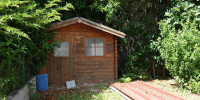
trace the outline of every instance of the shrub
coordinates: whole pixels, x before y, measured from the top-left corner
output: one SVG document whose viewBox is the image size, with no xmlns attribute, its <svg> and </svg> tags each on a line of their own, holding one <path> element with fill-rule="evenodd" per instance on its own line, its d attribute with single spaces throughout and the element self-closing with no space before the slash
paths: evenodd
<svg viewBox="0 0 200 100">
<path fill-rule="evenodd" d="M 33 0 L 0 0 L 0 99 L 5 99 L 7 94 L 13 90 L 19 87 L 25 83 L 24 80 L 29 78 L 37 72 L 38 68 L 44 66 L 46 61 L 48 53 L 53 50 L 54 46 L 57 46 L 60 42 L 49 43 L 49 40 L 53 40 L 55 38 L 55 34 L 49 34 L 44 31 L 47 29 L 50 23 L 55 21 L 60 20 L 60 15 L 59 10 L 67 10 L 73 6 L 68 4 L 63 7 L 58 5 L 62 0 L 50 0 L 42 7 Z M 21 66 L 24 65 L 24 68 Z"/>
<path fill-rule="evenodd" d="M 159 24 L 161 32 L 161 37 L 158 38 L 158 43 L 160 43 L 160 45 L 158 48 L 161 54 L 161 57 L 164 59 L 166 68 L 167 68 L 172 76 L 179 82 L 181 86 L 191 90 L 196 93 L 200 93 L 200 40 L 200 10 L 200 6 L 190 2 L 191 1 L 182 1 L 177 0 L 174 7 L 168 10 L 165 14 L 166 18 L 163 19 Z"/>
<path fill-rule="evenodd" d="M 131 82 L 133 80 L 129 77 L 125 78 L 121 78 L 120 77 L 119 82 L 128 83 L 126 82 Z"/>
</svg>

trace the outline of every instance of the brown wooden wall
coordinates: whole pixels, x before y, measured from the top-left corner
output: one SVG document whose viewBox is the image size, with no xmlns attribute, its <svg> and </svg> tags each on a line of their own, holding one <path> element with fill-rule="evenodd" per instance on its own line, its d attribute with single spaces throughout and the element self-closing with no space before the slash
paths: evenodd
<svg viewBox="0 0 200 100">
<path fill-rule="evenodd" d="M 72 39 L 72 58 L 71 62 L 74 70 L 74 79 L 78 82 L 88 82 L 86 83 L 95 82 L 108 82 L 113 81 L 117 79 L 117 37 L 108 33 L 99 30 L 83 24 L 78 23 L 76 24 L 75 24 L 64 27 L 57 29 L 57 37 L 64 36 L 70 36 Z M 87 37 L 98 38 L 104 38 L 104 56 L 86 56 L 86 38 L 89 38 Z M 49 75 L 49 80 L 50 85 L 54 83 L 59 80 L 56 80 L 59 75 L 53 75 L 56 74 L 60 74 L 58 73 L 52 73 L 54 72 L 49 69 L 51 69 L 49 65 L 50 63 L 48 62 L 47 72 Z M 49 59 L 53 59 L 55 58 L 51 58 L 52 56 Z M 53 62 L 50 60 L 49 60 L 49 61 Z M 57 69 L 52 69 L 55 70 Z M 56 78 L 51 78 L 54 77 Z"/>
</svg>

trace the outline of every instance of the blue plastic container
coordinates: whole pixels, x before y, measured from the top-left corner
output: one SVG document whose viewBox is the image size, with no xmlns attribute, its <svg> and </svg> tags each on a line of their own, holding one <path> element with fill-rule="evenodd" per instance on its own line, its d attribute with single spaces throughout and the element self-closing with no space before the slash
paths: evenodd
<svg viewBox="0 0 200 100">
<path fill-rule="evenodd" d="M 38 90 L 48 91 L 48 74 L 39 74 L 41 75 L 36 75 L 36 79 L 37 87 Z"/>
</svg>

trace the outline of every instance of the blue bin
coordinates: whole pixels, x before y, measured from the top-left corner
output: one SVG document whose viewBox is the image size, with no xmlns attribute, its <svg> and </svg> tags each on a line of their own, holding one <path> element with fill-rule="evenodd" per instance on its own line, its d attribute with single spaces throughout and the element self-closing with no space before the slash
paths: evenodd
<svg viewBox="0 0 200 100">
<path fill-rule="evenodd" d="M 48 74 L 39 74 L 41 75 L 36 75 L 36 79 L 37 87 L 38 90 L 48 91 Z"/>
</svg>

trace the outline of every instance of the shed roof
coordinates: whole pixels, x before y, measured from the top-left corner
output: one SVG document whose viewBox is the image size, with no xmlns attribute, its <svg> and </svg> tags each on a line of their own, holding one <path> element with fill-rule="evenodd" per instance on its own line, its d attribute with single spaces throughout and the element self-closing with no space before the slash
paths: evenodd
<svg viewBox="0 0 200 100">
<path fill-rule="evenodd" d="M 92 21 L 81 17 L 75 17 L 73 18 L 59 22 L 55 23 L 52 24 L 52 27 L 47 30 L 48 31 L 56 29 L 67 26 L 73 24 L 77 23 L 81 23 L 92 27 L 103 31 L 119 37 L 123 38 L 125 37 L 125 33 L 121 32 L 106 26 Z"/>
</svg>

